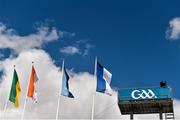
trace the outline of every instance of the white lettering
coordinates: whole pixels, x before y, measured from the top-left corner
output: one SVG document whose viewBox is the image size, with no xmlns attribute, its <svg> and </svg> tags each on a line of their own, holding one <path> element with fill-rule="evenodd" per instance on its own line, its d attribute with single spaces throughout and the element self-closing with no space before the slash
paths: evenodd
<svg viewBox="0 0 180 120">
<path fill-rule="evenodd" d="M 137 100 L 138 99 L 148 99 L 157 98 L 155 94 L 152 90 L 148 89 L 147 90 L 141 89 L 143 90 L 134 90 L 131 94 L 131 96 L 132 98 Z"/>
</svg>

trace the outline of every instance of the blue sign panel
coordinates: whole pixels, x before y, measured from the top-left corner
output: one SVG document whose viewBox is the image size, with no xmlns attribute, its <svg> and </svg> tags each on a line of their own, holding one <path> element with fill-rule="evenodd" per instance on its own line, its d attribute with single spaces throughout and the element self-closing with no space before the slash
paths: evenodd
<svg viewBox="0 0 180 120">
<path fill-rule="evenodd" d="M 162 87 L 155 87 L 153 88 L 145 88 L 129 89 L 122 89 L 118 91 L 119 93 L 118 92 L 119 96 L 119 100 L 124 101 L 139 100 L 154 99 L 165 99 L 172 98 L 171 93 L 171 88 L 169 87 L 164 88 Z"/>
</svg>

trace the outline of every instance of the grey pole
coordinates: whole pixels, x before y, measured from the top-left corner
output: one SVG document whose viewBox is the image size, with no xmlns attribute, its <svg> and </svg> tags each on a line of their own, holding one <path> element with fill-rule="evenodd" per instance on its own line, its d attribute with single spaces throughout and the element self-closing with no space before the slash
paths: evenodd
<svg viewBox="0 0 180 120">
<path fill-rule="evenodd" d="M 163 114 L 161 110 L 159 113 L 159 116 L 160 120 L 163 120 Z"/>
<path fill-rule="evenodd" d="M 133 120 L 134 119 L 133 112 L 131 112 L 130 116 L 130 120 Z"/>
</svg>

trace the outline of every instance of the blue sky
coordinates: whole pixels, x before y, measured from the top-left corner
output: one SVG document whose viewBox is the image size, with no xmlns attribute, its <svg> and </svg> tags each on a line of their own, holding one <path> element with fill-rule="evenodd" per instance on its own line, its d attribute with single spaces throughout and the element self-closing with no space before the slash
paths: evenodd
<svg viewBox="0 0 180 120">
<path fill-rule="evenodd" d="M 174 88 L 174 97 L 180 98 L 180 94 L 178 94 L 180 82 L 180 43 L 178 39 L 174 40 L 170 40 L 166 38 L 166 32 L 169 26 L 169 23 L 172 19 L 180 17 L 180 1 L 176 0 L 172 1 L 156 0 L 147 1 L 143 0 L 134 1 L 130 0 L 112 0 L 114 1 L 106 0 L 60 0 L 30 0 L 32 1 L 24 0 L 13 1 L 7 0 L 0 0 L 0 18 L 1 22 L 14 29 L 22 36 L 25 36 L 35 31 L 35 27 L 43 23 L 56 28 L 62 31 L 66 31 L 65 36 L 61 40 L 48 43 L 43 45 L 43 49 L 51 55 L 57 65 L 60 66 L 60 60 L 65 57 L 66 61 L 66 65 L 69 69 L 73 68 L 75 72 L 87 71 L 93 74 L 94 70 L 94 59 L 97 55 L 99 60 L 113 75 L 112 86 L 121 88 L 141 86 L 145 86 L 158 85 L 161 80 L 165 80 Z M 77 48 L 75 54 L 69 55 L 61 52 L 61 49 L 68 46 L 73 46 Z M 1 49 L 0 51 L 4 56 L 4 60 L 10 53 L 9 49 Z M 84 56 L 86 49 L 88 49 L 88 53 Z"/>
</svg>

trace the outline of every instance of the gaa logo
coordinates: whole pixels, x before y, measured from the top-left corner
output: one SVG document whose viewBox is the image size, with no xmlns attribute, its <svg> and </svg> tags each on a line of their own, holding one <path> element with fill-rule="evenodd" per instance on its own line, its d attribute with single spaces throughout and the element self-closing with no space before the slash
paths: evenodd
<svg viewBox="0 0 180 120">
<path fill-rule="evenodd" d="M 145 90 L 143 89 L 141 90 L 134 90 L 131 94 L 131 96 L 132 98 L 137 100 L 138 99 L 150 99 L 157 98 L 157 97 L 153 91 L 149 89 Z"/>
</svg>

